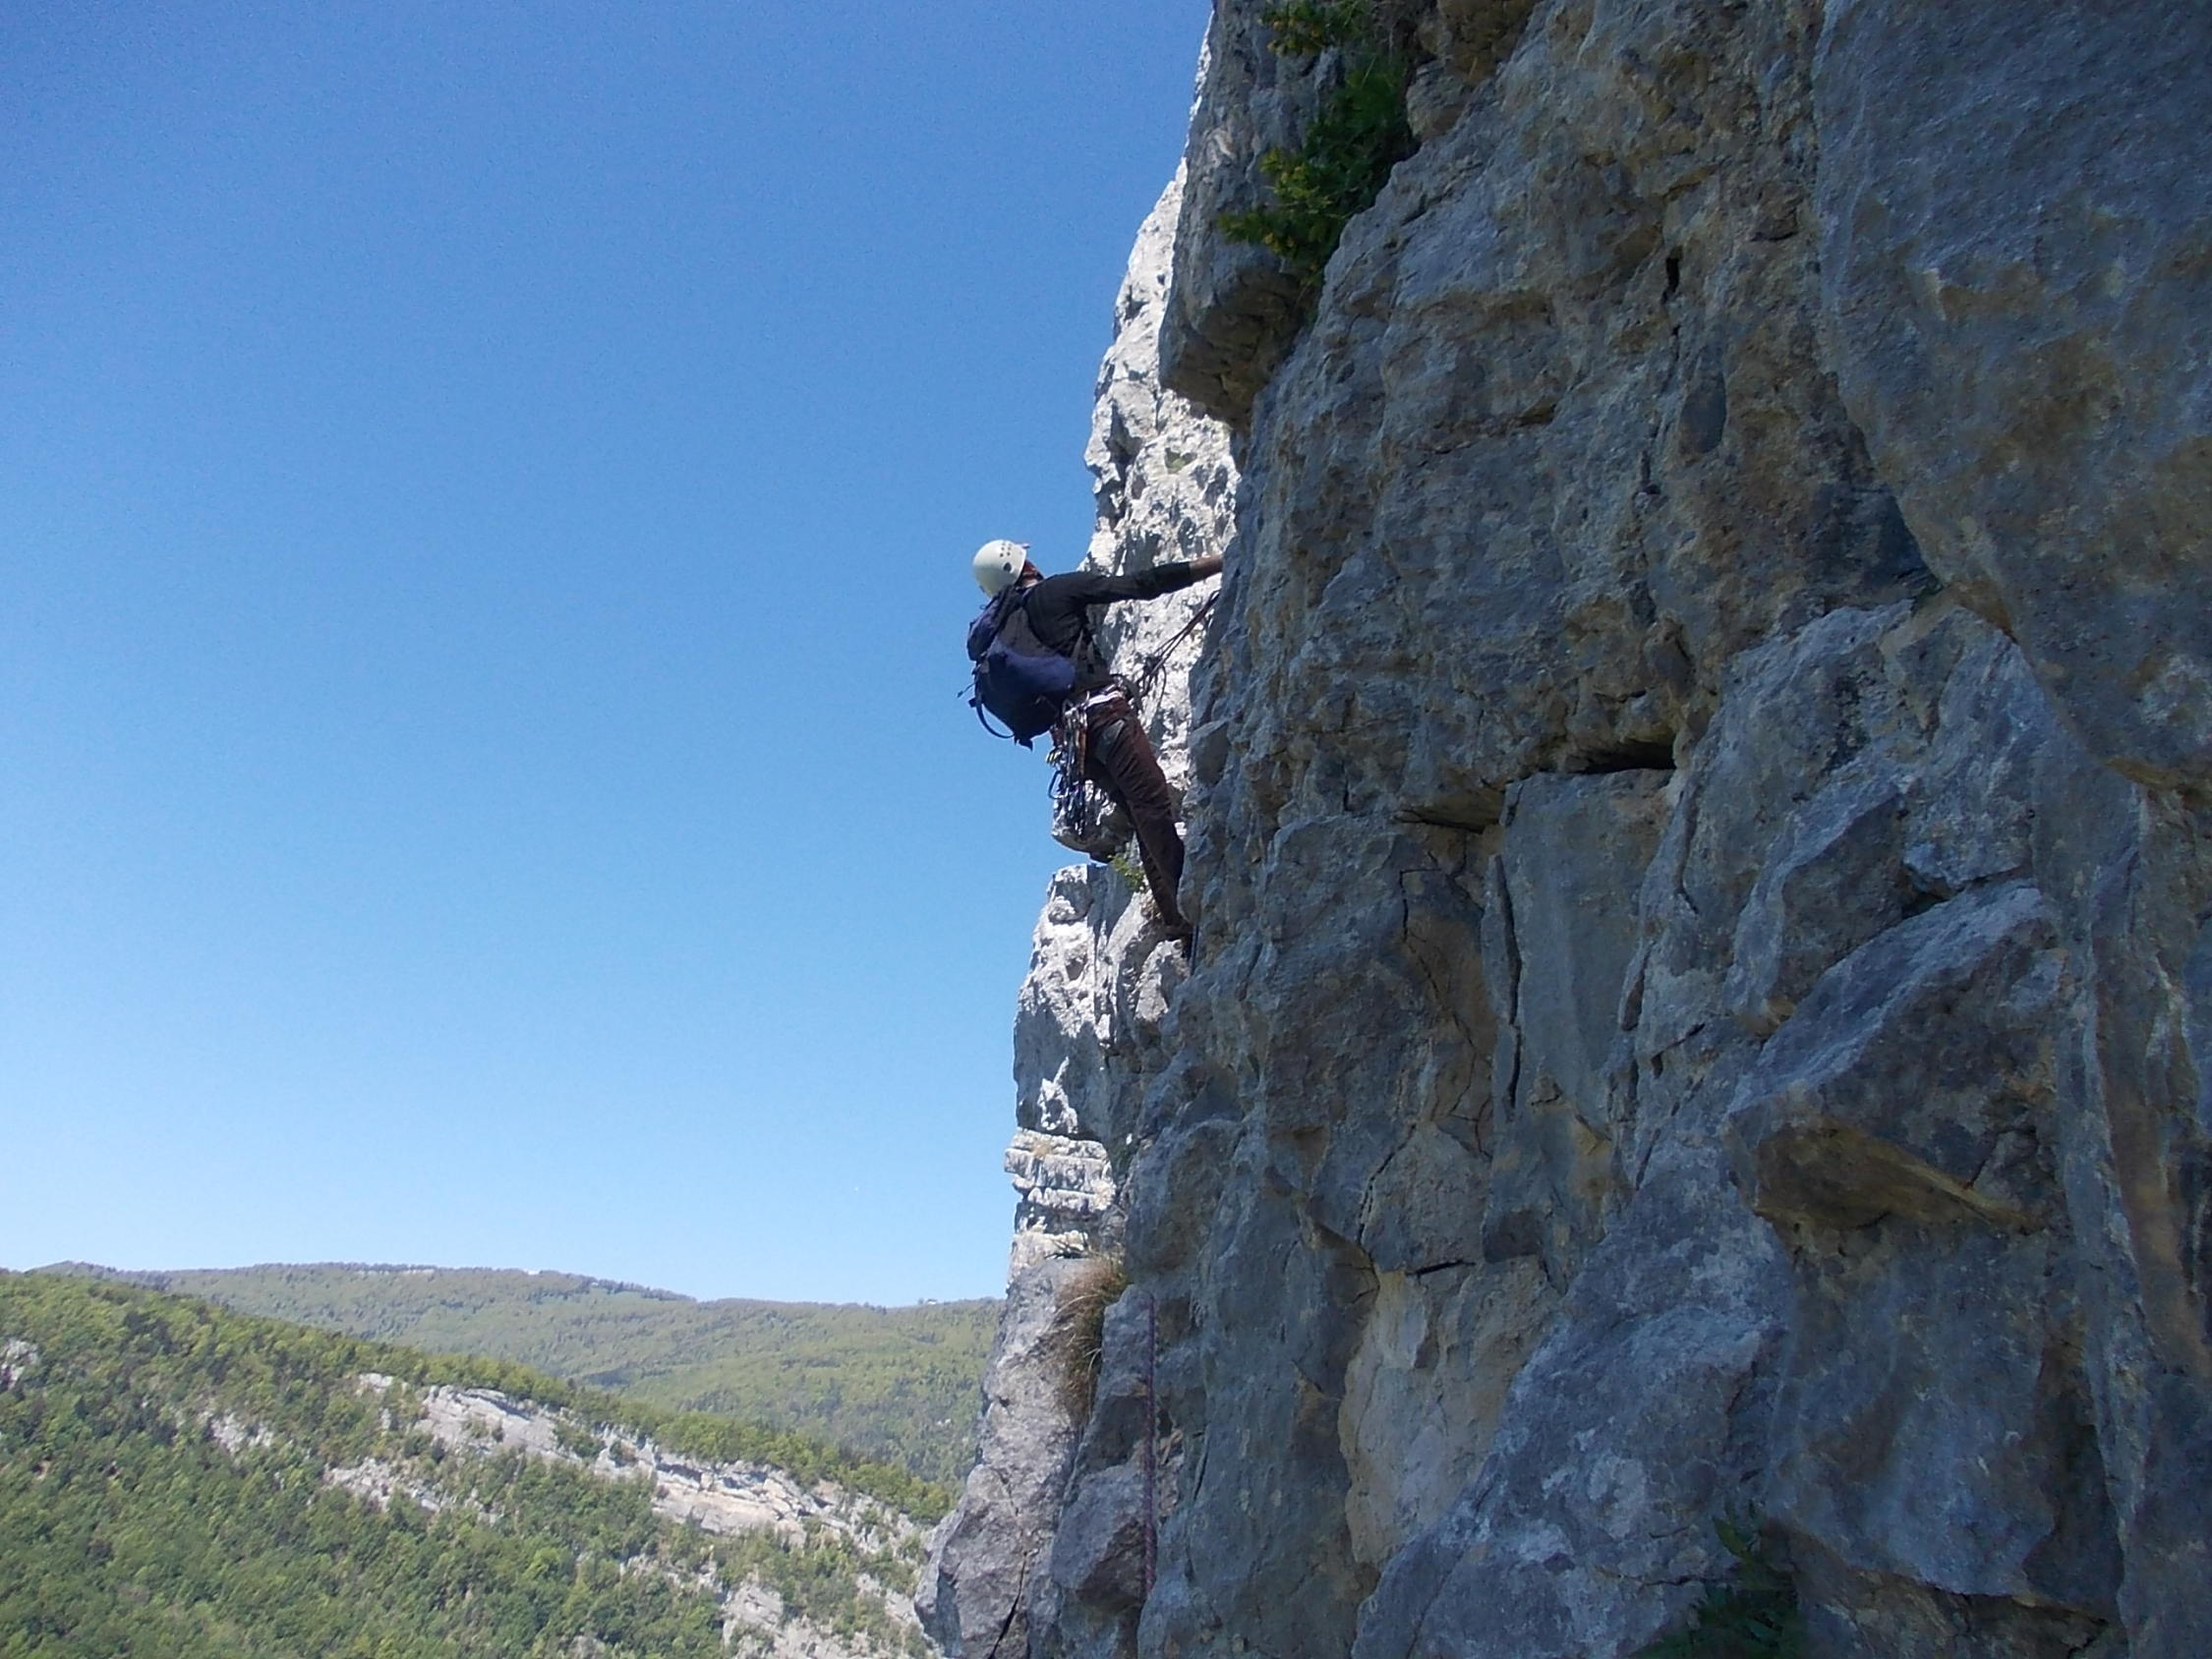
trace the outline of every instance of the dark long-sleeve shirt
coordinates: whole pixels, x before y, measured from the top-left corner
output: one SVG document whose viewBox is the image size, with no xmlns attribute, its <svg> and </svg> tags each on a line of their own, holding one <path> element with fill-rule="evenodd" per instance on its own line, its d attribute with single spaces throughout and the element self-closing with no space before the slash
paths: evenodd
<svg viewBox="0 0 2212 1659">
<path fill-rule="evenodd" d="M 1170 561 L 1128 576 L 1107 576 L 1081 571 L 1043 578 L 1027 591 L 1022 602 L 1022 614 L 1041 645 L 1077 662 L 1079 673 L 1078 690 L 1105 679 L 1103 667 L 1090 646 L 1089 608 L 1129 600 L 1151 599 L 1186 588 L 1201 579 L 1191 564 Z"/>
</svg>

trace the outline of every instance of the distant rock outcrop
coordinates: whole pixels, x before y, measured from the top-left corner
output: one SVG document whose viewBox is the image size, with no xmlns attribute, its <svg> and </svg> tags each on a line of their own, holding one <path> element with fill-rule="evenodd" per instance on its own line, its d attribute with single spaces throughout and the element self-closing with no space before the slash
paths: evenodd
<svg viewBox="0 0 2212 1659">
<path fill-rule="evenodd" d="M 712 1536 L 770 1533 L 786 1549 L 802 1551 L 815 1536 L 837 1537 L 866 1562 L 903 1552 L 917 1533 L 907 1516 L 829 1482 L 803 1483 L 770 1464 L 719 1461 L 668 1451 L 648 1437 L 580 1421 L 572 1414 L 494 1390 L 439 1386 L 414 1391 L 396 1391 L 392 1377 L 370 1372 L 359 1379 L 361 1391 L 390 1400 L 403 1393 L 408 1416 L 393 1423 L 402 1433 L 414 1426 L 464 1469 L 469 1459 L 503 1454 L 577 1466 L 603 1480 L 639 1483 L 649 1491 L 653 1515 Z M 723 1603 L 726 1641 L 767 1659 L 866 1659 L 882 1644 L 845 1639 L 791 1613 L 772 1587 L 747 1577 L 726 1585 L 712 1570 L 696 1581 Z M 324 1471 L 324 1481 L 383 1508 L 396 1498 L 435 1512 L 465 1499 L 466 1480 L 430 1478 L 403 1463 L 373 1458 Z M 916 1624 L 909 1598 L 871 1579 L 869 1586 L 897 1642 Z"/>
<path fill-rule="evenodd" d="M 1297 130 L 1330 62 L 1293 72 L 1268 51 L 1260 0 L 1218 0 L 1183 180 L 1139 241 L 1100 429 L 1146 409 L 1183 437 L 1103 447 L 1100 560 L 1225 549 L 1230 570 L 1183 709 L 1171 689 L 1152 712 L 1188 779 L 1194 962 L 1159 943 L 1109 872 L 1064 872 L 1050 892 L 1016 1028 L 1023 1230 L 991 1409 L 1028 1424 L 991 1447 L 940 1541 L 923 1615 L 954 1654 L 1617 1659 L 1682 1628 L 1737 1568 L 1715 1523 L 1735 1516 L 1795 1585 L 1810 1655 L 2191 1658 L 2212 1651 L 2212 10 L 2182 2 L 2094 7 L 2064 0 L 1390 0 L 1380 11 L 1413 43 L 1416 152 L 1349 230 L 1310 308 L 1217 217 L 1257 199 L 1259 153 Z M 1088 1398 L 1046 1386 L 1030 1358 L 1062 1252 L 1118 1251 L 1130 1287 L 1107 1312 Z M 1169 494 L 1168 452 L 1237 495 Z M 1152 542 L 1124 541 L 1128 502 L 1167 514 Z"/>
</svg>

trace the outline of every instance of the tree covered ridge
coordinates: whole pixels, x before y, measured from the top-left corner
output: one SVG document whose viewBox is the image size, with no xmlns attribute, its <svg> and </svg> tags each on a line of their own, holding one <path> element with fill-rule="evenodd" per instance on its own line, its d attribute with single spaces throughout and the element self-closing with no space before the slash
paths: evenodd
<svg viewBox="0 0 2212 1659">
<path fill-rule="evenodd" d="M 692 1415 L 654 1412 L 498 1361 L 447 1358 L 248 1316 L 137 1287 L 0 1273 L 0 1656 L 335 1654 L 342 1659 L 423 1659 L 453 1654 L 668 1656 L 725 1653 L 723 1592 L 750 1578 L 851 1651 L 927 1652 L 871 1585 L 911 1589 L 919 1537 L 889 1511 L 919 1495 L 923 1515 L 942 1510 L 944 1495 L 911 1477 L 788 1435 Z M 438 1386 L 489 1390 L 568 1411 L 568 1432 L 596 1446 L 604 1422 L 704 1459 L 777 1462 L 803 1481 L 832 1480 L 886 1505 L 880 1528 L 713 1536 L 655 1516 L 650 1481 L 590 1473 L 583 1464 L 494 1450 L 459 1458 L 421 1429 L 410 1400 Z M 381 1507 L 330 1483 L 332 1470 L 382 1469 L 400 1496 Z M 372 1371 L 393 1380 L 384 1390 L 361 1386 Z"/>
<path fill-rule="evenodd" d="M 668 1291 L 571 1274 L 352 1264 L 279 1264 L 238 1269 L 128 1274 L 72 1263 L 54 1269 L 207 1297 L 237 1310 L 441 1352 L 487 1354 L 659 1406 L 737 1418 L 841 1446 L 866 1459 L 898 1463 L 932 1484 L 956 1485 L 972 1465 L 981 1377 L 998 1321 L 998 1301 L 981 1299 L 895 1308 L 739 1299 L 699 1301 Z"/>
</svg>

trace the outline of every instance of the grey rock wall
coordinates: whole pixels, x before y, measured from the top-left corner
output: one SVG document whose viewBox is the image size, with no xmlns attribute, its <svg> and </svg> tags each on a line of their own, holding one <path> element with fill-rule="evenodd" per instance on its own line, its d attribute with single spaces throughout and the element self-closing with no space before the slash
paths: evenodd
<svg viewBox="0 0 2212 1659">
<path fill-rule="evenodd" d="M 1194 956 L 1163 949 L 1095 874 L 1055 887 L 1017 1037 L 1021 1122 L 1098 1143 L 1109 1173 L 1083 1246 L 1117 1239 L 1132 1282 L 1105 1321 L 1096 1402 L 1062 1436 L 1017 1642 L 974 1653 L 1615 1659 L 1680 1628 L 1735 1567 L 1714 1523 L 1745 1518 L 1798 1587 L 1812 1655 L 2193 1657 L 2212 1644 L 2212 137 L 2201 113 L 2212 11 L 2177 0 L 1451 0 L 1384 9 L 1415 52 L 1417 152 L 1349 230 L 1309 315 L 1215 222 L 1256 193 L 1256 155 L 1306 118 L 1315 87 L 1265 53 L 1260 0 L 1218 0 L 1160 316 L 1159 378 L 1238 428 L 1236 515 L 1187 514 L 1178 545 L 1227 547 L 1225 594 L 1180 713 L 1161 726 L 1187 770 Z"/>
</svg>

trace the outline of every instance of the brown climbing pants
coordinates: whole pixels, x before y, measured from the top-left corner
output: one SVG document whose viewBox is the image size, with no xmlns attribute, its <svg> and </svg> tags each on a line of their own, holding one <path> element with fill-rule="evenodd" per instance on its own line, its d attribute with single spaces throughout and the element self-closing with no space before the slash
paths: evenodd
<svg viewBox="0 0 2212 1659">
<path fill-rule="evenodd" d="M 1143 868 L 1160 921 L 1173 932 L 1188 932 L 1189 926 L 1177 902 L 1185 849 L 1176 819 L 1176 802 L 1148 737 L 1127 699 L 1119 696 L 1094 702 L 1086 711 L 1085 774 L 1106 789 L 1129 814 L 1134 824 Z"/>
</svg>

